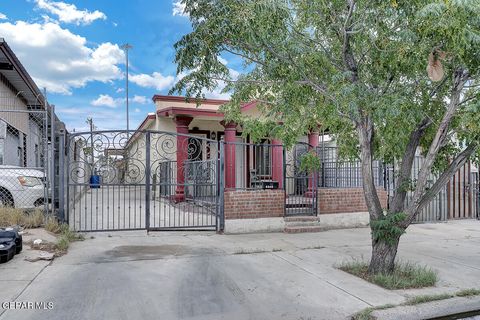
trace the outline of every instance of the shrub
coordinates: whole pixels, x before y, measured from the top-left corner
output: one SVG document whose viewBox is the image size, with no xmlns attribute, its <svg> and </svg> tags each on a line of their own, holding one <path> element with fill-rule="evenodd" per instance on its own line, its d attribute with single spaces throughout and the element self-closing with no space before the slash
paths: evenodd
<svg viewBox="0 0 480 320">
<path fill-rule="evenodd" d="M 399 289 L 420 288 L 434 286 L 438 280 L 437 273 L 430 268 L 407 262 L 400 262 L 396 263 L 394 271 L 389 274 L 376 274 L 372 275 L 368 274 L 368 263 L 361 261 L 351 261 L 349 262 L 345 262 L 337 267 L 341 270 L 347 272 L 375 284 L 388 289 Z"/>
<path fill-rule="evenodd" d="M 21 209 L 11 208 L 0 208 L 0 227 L 7 227 L 16 225 L 21 226 L 27 228 L 36 228 L 42 226 L 44 222 L 45 217 L 42 211 L 37 209 L 32 212 L 29 212 Z"/>
</svg>

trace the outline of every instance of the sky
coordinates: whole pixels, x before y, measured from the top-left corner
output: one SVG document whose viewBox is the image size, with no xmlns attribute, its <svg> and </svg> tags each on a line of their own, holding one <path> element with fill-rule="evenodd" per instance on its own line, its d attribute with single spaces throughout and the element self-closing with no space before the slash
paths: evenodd
<svg viewBox="0 0 480 320">
<path fill-rule="evenodd" d="M 176 72 L 174 43 L 192 30 L 188 16 L 184 14 L 180 0 L 67 0 L 63 1 L 45 0 L 0 0 L 0 36 L 5 39 L 40 88 L 46 88 L 48 101 L 55 106 L 57 115 L 67 126 L 68 130 L 85 131 L 89 128 L 85 120 L 90 116 L 98 129 L 126 129 L 125 86 L 125 56 L 121 45 L 129 42 L 133 47 L 129 52 L 129 89 L 130 129 L 135 129 L 149 112 L 155 112 L 155 107 L 151 99 L 154 94 L 166 94 L 178 79 Z M 221 93 L 222 83 L 214 92 L 206 92 L 206 97 L 227 99 L 229 94 Z M 241 66 L 239 61 L 223 59 L 235 75 Z"/>
</svg>

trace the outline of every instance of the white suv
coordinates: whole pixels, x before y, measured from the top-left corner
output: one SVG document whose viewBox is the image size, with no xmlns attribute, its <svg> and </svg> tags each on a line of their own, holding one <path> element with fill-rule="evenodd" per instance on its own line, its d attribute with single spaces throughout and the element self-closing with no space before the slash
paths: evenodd
<svg viewBox="0 0 480 320">
<path fill-rule="evenodd" d="M 4 165 L 0 165 L 0 206 L 5 206 L 25 209 L 38 207 L 44 204 L 45 189 L 44 180 L 44 174 L 42 171 L 19 167 Z"/>
</svg>

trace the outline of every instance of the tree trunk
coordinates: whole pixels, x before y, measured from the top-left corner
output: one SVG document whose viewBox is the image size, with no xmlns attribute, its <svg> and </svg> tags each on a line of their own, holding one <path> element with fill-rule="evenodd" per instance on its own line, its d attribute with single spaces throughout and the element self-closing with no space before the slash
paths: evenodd
<svg viewBox="0 0 480 320">
<path fill-rule="evenodd" d="M 376 240 L 372 239 L 372 254 L 371 259 L 368 270 L 368 274 L 380 274 L 378 273 L 387 274 L 393 272 L 395 264 L 395 260 L 398 248 L 400 236 L 393 241 L 388 243 L 383 240 Z"/>
</svg>

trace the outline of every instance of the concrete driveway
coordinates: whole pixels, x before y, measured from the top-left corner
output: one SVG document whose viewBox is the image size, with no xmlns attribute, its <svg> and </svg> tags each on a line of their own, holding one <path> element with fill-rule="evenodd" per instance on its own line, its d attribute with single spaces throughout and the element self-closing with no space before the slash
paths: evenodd
<svg viewBox="0 0 480 320">
<path fill-rule="evenodd" d="M 72 196 L 70 202 L 69 218 L 71 228 L 78 231 L 136 229 L 145 229 L 145 187 L 140 185 L 106 185 L 96 189 L 87 189 L 74 201 Z M 215 229 L 216 215 L 215 206 L 216 198 L 208 196 L 198 196 L 194 199 L 190 198 L 186 201 L 176 203 L 164 198 L 152 195 L 150 202 L 150 228 L 193 227 Z M 212 186 L 206 186 L 204 192 L 211 191 Z"/>
<path fill-rule="evenodd" d="M 227 319 L 343 319 L 365 307 L 401 303 L 410 295 L 452 292 L 465 288 L 480 288 L 480 221 L 469 220 L 437 224 L 413 225 L 401 241 L 399 259 L 426 264 L 439 271 L 440 282 L 436 288 L 388 291 L 333 268 L 335 264 L 352 257 L 369 259 L 369 229 L 338 230 L 308 234 L 281 234 L 219 235 L 211 233 L 151 233 L 147 236 L 144 232 L 117 232 L 87 235 L 87 241 L 74 243 L 68 255 L 61 257 L 39 271 L 13 298 L 0 295 L 1 301 L 34 302 L 54 302 L 51 310 L 1 310 L 0 319 Z"/>
</svg>

